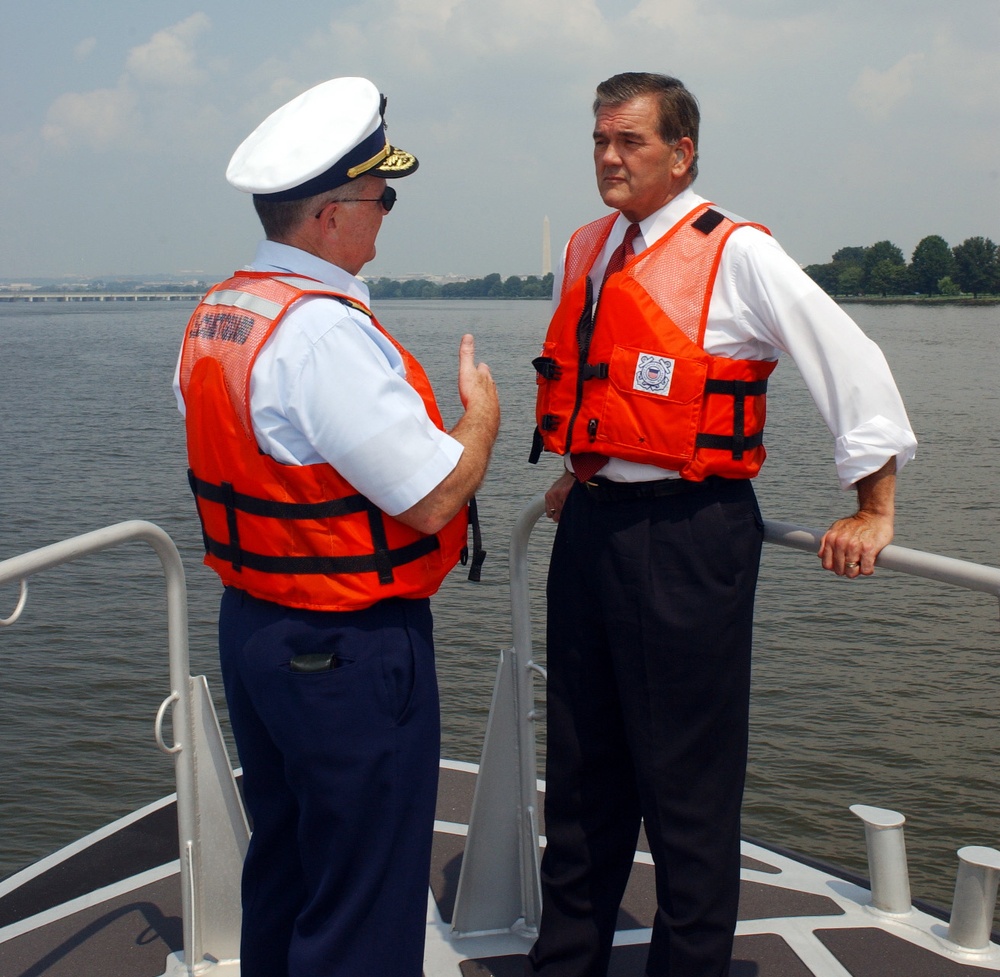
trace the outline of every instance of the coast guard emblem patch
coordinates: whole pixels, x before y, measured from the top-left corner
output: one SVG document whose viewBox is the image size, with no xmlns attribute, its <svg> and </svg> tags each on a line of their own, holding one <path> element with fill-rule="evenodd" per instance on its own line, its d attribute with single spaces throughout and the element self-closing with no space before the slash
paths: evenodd
<svg viewBox="0 0 1000 977">
<path fill-rule="evenodd" d="M 664 396 L 669 394 L 675 361 L 665 357 L 640 352 L 634 378 L 633 389 Z"/>
</svg>

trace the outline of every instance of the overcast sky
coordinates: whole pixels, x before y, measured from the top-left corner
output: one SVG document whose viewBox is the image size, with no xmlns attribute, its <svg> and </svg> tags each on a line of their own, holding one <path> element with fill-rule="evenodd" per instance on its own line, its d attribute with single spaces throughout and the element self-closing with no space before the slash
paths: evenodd
<svg viewBox="0 0 1000 977">
<path fill-rule="evenodd" d="M 591 159 L 591 103 L 595 83 L 621 70 L 658 70 L 681 78 L 699 99 L 703 113 L 699 191 L 728 209 L 768 225 L 790 254 L 803 264 L 828 261 L 834 250 L 890 238 L 909 257 L 921 237 L 940 233 L 952 246 L 975 234 L 1000 239 L 1000 4 L 995 0 L 477 0 L 296 0 L 284 6 L 250 0 L 162 0 L 154 5 L 125 0 L 35 1 L 6 8 L 0 111 L 0 278 L 166 273 L 219 278 L 248 261 L 261 234 L 249 198 L 228 186 L 223 175 L 232 151 L 266 114 L 309 86 L 338 75 L 367 75 L 388 95 L 389 138 L 421 159 L 418 173 L 396 183 L 400 201 L 384 224 L 368 275 L 541 273 L 543 219 L 549 217 L 554 252 L 575 227 L 606 212 L 596 192 Z"/>
</svg>

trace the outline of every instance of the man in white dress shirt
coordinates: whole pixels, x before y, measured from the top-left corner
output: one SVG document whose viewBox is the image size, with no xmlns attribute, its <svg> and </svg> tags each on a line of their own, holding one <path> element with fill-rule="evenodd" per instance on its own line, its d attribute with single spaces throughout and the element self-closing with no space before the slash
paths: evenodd
<svg viewBox="0 0 1000 977">
<path fill-rule="evenodd" d="M 458 357 L 458 388 L 465 414 L 446 432 L 427 378 L 414 357 L 383 329 L 370 310 L 368 289 L 357 274 L 375 255 L 376 237 L 397 196 L 386 180 L 411 174 L 418 161 L 385 139 L 385 100 L 366 78 L 338 78 L 310 89 L 271 115 L 237 148 L 226 175 L 233 186 L 252 195 L 266 234 L 251 265 L 211 290 L 189 321 L 174 381 L 180 408 L 186 417 L 190 479 L 203 529 L 207 562 L 225 583 L 220 613 L 220 654 L 229 713 L 244 772 L 243 788 L 253 832 L 244 868 L 241 973 L 246 977 L 420 977 L 439 756 L 439 721 L 429 597 L 463 554 L 469 501 L 484 476 L 500 420 L 497 393 L 487 365 L 475 363 L 473 337 L 462 337 Z"/>
<path fill-rule="evenodd" d="M 599 85 L 595 102 L 594 157 L 599 193 L 614 213 L 574 233 L 555 283 L 556 310 L 540 358 L 536 446 L 565 456 L 565 470 L 546 494 L 547 515 L 558 523 L 548 582 L 546 834 L 540 935 L 528 959 L 527 972 L 545 977 L 606 977 L 619 905 L 642 821 L 655 863 L 658 905 L 646 970 L 649 977 L 725 977 L 729 972 L 739 893 L 740 810 L 746 766 L 753 601 L 764 528 L 750 482 L 762 463 L 766 380 L 782 351 L 792 356 L 835 439 L 834 454 L 841 485 L 857 489 L 858 510 L 827 530 L 818 554 L 825 568 L 848 578 L 872 574 L 877 553 L 893 538 L 895 474 L 914 455 L 916 443 L 892 376 L 879 349 L 790 259 L 764 228 L 732 218 L 694 193 L 699 119 L 697 102 L 678 80 L 660 75 L 626 72 Z"/>
</svg>

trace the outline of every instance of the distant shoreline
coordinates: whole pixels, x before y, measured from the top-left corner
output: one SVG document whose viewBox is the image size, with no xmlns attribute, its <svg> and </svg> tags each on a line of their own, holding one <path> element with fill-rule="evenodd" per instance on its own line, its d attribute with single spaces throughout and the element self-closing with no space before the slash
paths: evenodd
<svg viewBox="0 0 1000 977">
<path fill-rule="evenodd" d="M 61 303 L 66 304 L 89 303 L 199 302 L 203 295 L 203 291 L 179 292 L 87 292 L 78 293 L 54 292 L 0 292 L 0 303 Z M 1000 295 L 975 296 L 830 296 L 839 304 L 902 305 L 933 305 L 990 306 L 1000 305 Z M 425 298 L 421 296 L 388 296 L 375 299 L 377 303 L 400 301 L 427 300 L 458 301 L 550 301 L 550 296 L 433 296 Z"/>
<path fill-rule="evenodd" d="M 844 304 L 857 304 L 936 305 L 977 305 L 988 306 L 1000 304 L 1000 295 L 991 295 L 974 297 L 970 295 L 964 296 L 832 296 L 837 303 Z"/>
</svg>

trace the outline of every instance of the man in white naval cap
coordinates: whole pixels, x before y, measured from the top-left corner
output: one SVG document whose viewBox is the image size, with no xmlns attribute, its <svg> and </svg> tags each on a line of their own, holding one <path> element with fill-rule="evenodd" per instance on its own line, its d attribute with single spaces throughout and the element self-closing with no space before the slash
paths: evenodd
<svg viewBox="0 0 1000 977">
<path fill-rule="evenodd" d="M 385 100 L 366 78 L 337 78 L 310 89 L 273 113 L 237 149 L 226 173 L 230 184 L 252 195 L 266 234 L 251 265 L 209 291 L 187 326 L 175 380 L 179 406 L 186 419 L 189 472 L 205 540 L 206 558 L 225 584 L 220 613 L 220 657 L 230 718 L 244 772 L 244 793 L 254 829 L 243 872 L 242 977 L 420 977 L 439 752 L 439 716 L 429 598 L 465 551 L 468 504 L 484 476 L 499 424 L 499 402 L 489 368 L 475 362 L 472 335 L 461 337 L 457 385 L 465 413 L 451 431 L 445 431 L 428 380 L 416 360 L 374 319 L 359 271 L 374 257 L 376 236 L 397 195 L 386 181 L 413 173 L 418 160 L 386 142 Z"/>
</svg>

